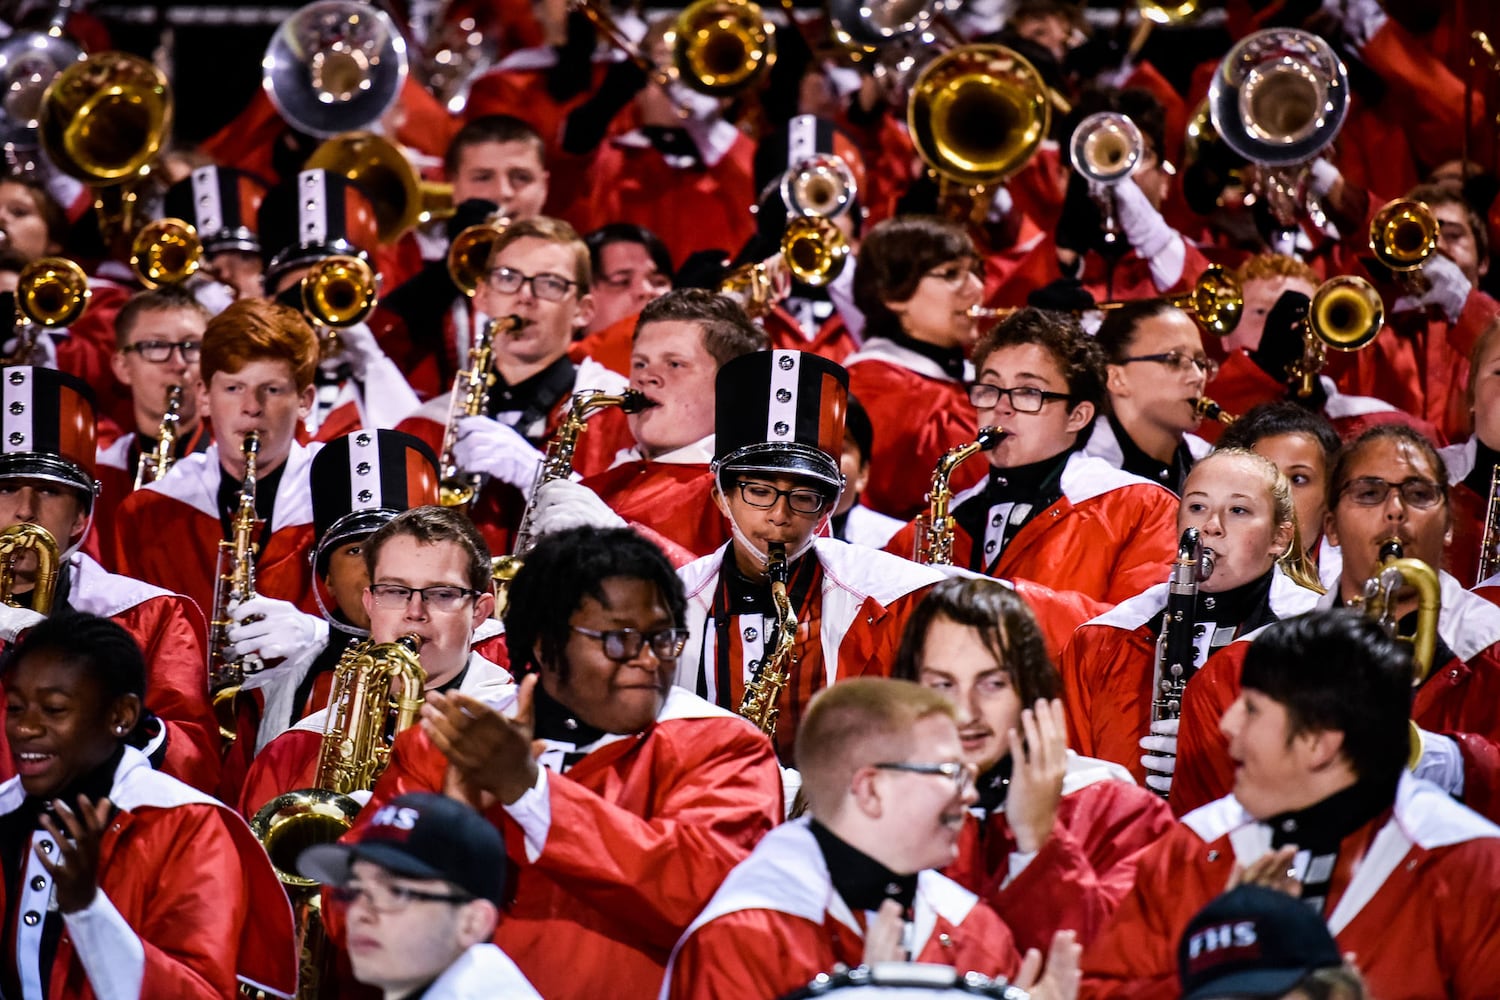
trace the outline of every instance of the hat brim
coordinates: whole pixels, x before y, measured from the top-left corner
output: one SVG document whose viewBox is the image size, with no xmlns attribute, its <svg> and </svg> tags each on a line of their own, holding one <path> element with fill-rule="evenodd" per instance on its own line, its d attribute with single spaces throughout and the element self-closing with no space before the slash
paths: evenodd
<svg viewBox="0 0 1500 1000">
<path fill-rule="evenodd" d="M 836 461 L 821 451 L 801 445 L 777 445 L 769 448 L 763 445 L 737 451 L 715 461 L 714 468 L 721 478 L 725 472 L 756 472 L 797 475 L 813 479 L 824 485 L 835 495 L 841 492 L 844 486 L 844 478 Z"/>
<path fill-rule="evenodd" d="M 1279 997 L 1293 989 L 1315 970 L 1307 969 L 1280 969 L 1250 968 L 1230 973 L 1198 986 L 1192 992 L 1183 994 L 1182 1000 L 1259 1000 L 1263 998 Z"/>
<path fill-rule="evenodd" d="M 91 504 L 99 489 L 97 481 L 75 462 L 54 454 L 38 452 L 15 452 L 0 455 L 0 478 L 22 477 L 57 483 L 82 491 L 85 495 L 85 503 Z"/>
<path fill-rule="evenodd" d="M 341 885 L 349 881 L 354 861 L 367 861 L 400 876 L 422 879 L 447 879 L 444 873 L 414 858 L 395 844 L 374 841 L 352 845 L 336 844 L 315 845 L 304 850 L 297 858 L 298 873 L 326 884 Z"/>
</svg>

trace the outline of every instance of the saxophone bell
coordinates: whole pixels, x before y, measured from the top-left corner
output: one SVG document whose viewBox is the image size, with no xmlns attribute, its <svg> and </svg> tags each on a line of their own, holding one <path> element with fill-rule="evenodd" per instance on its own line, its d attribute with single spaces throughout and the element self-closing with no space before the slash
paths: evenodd
<svg viewBox="0 0 1500 1000">
<path fill-rule="evenodd" d="M 1009 433 L 998 425 L 983 427 L 977 432 L 975 441 L 959 445 L 949 450 L 939 461 L 933 472 L 928 497 L 929 509 L 918 516 L 915 523 L 913 560 L 929 565 L 951 565 L 955 524 L 949 509 L 952 496 L 950 481 L 957 466 L 980 451 L 990 451 Z"/>
</svg>

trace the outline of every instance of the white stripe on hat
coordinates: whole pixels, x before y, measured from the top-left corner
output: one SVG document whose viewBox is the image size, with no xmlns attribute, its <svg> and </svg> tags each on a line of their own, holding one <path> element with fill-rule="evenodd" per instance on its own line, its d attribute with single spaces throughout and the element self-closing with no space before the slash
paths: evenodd
<svg viewBox="0 0 1500 1000">
<path fill-rule="evenodd" d="M 371 431 L 359 431 L 349 436 L 349 457 L 350 511 L 354 511 L 382 506 L 379 436 Z"/>
<path fill-rule="evenodd" d="M 297 184 L 298 214 L 298 233 L 297 240 L 298 244 L 323 243 L 327 238 L 327 195 L 324 171 L 318 170 L 306 170 L 299 173 Z"/>
<path fill-rule="evenodd" d="M 193 170 L 191 177 L 194 219 L 190 220 L 196 227 L 201 236 L 211 235 L 219 232 L 223 229 L 223 211 L 219 186 L 217 168 L 213 166 L 205 166 Z"/>
<path fill-rule="evenodd" d="M 0 451 L 5 453 L 34 451 L 33 430 L 33 371 L 27 367 L 18 365 L 5 373 L 3 403 L 3 440 L 0 444 Z"/>
<path fill-rule="evenodd" d="M 817 153 L 817 131 L 818 119 L 812 115 L 798 115 L 790 120 L 788 135 L 788 168 L 794 167 L 807 158 Z"/>
<path fill-rule="evenodd" d="M 772 352 L 770 387 L 770 395 L 767 418 L 766 442 L 795 442 L 796 423 L 798 408 L 798 390 L 801 353 L 796 351 L 778 350 Z"/>
</svg>

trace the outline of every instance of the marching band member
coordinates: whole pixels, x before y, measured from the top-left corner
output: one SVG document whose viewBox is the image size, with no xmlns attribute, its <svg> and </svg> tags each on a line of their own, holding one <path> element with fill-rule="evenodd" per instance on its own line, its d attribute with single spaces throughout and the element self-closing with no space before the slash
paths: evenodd
<svg viewBox="0 0 1500 1000">
<path fill-rule="evenodd" d="M 673 665 L 686 640 L 682 588 L 670 565 L 656 548 L 630 531 L 583 528 L 542 537 L 512 584 L 505 622 L 512 663 L 529 676 L 514 699 L 429 693 L 420 724 L 398 735 L 391 761 L 359 823 L 366 823 L 397 795 L 411 790 L 458 790 L 504 834 L 517 888 L 494 939 L 543 995 L 649 996 L 660 984 L 671 948 L 728 872 L 782 816 L 781 781 L 770 743 L 754 727 L 671 684 Z"/>
<path fill-rule="evenodd" d="M 1446 550 L 1444 567 L 1465 586 L 1476 586 L 1482 583 L 1480 569 L 1482 559 L 1491 576 L 1500 565 L 1494 551 L 1486 554 L 1482 550 L 1490 517 L 1495 471 L 1500 459 L 1500 447 L 1500 318 L 1487 325 L 1477 342 L 1468 375 L 1467 396 L 1473 428 L 1469 439 L 1439 450 L 1448 469 L 1453 524 L 1453 538 Z"/>
<path fill-rule="evenodd" d="M 186 597 L 107 570 L 80 549 L 88 531 L 97 485 L 93 475 L 95 418 L 87 388 L 75 378 L 52 369 L 13 366 L 0 368 L 0 381 L 7 394 L 3 441 L 0 445 L 0 529 L 29 524 L 43 527 L 57 543 L 59 560 L 50 613 L 71 610 L 107 617 L 126 630 L 145 655 L 148 716 L 142 726 L 154 736 L 146 751 L 155 767 L 201 790 L 213 790 L 220 775 L 217 726 L 209 706 L 204 678 L 206 625 L 199 607 Z M 20 549 L 13 564 L 12 607 L 0 608 L 1 634 L 7 642 L 44 618 L 33 606 L 40 567 L 35 551 Z"/>
<path fill-rule="evenodd" d="M 1161 799 L 1138 787 L 1120 765 L 1079 755 L 1068 749 L 1061 701 L 1062 682 L 1044 647 L 1038 625 L 1023 601 L 1001 582 L 979 578 L 946 579 L 929 591 L 910 619 L 892 674 L 945 695 L 952 702 L 965 763 L 977 770 L 977 800 L 970 805 L 956 859 L 943 869 L 949 877 L 982 897 L 1008 923 L 1020 948 L 1045 947 L 1057 930 L 1071 929 L 1086 946 L 1134 880 L 1134 856 L 1172 826 L 1171 814 Z"/>
<path fill-rule="evenodd" d="M 362 548 L 369 581 L 361 597 L 372 641 L 383 644 L 412 633 L 423 639 L 419 653 L 427 692 L 458 691 L 475 698 L 498 698 L 513 691 L 512 675 L 473 649 L 476 634 L 494 610 L 489 554 L 473 525 L 461 514 L 447 507 L 416 507 L 392 517 L 365 539 Z M 263 748 L 252 761 L 239 797 L 240 811 L 248 818 L 278 794 L 313 786 L 330 706 L 302 717 Z"/>
<path fill-rule="evenodd" d="M 164 197 L 164 215 L 190 222 L 195 229 L 203 250 L 201 271 L 233 292 L 233 298 L 255 298 L 264 295 L 262 250 L 257 229 L 258 212 L 266 193 L 266 186 L 252 174 L 240 169 L 208 165 L 195 168 L 190 176 L 172 185 Z"/>
<path fill-rule="evenodd" d="M 954 496 L 951 510 L 956 520 L 953 563 L 991 576 L 1037 582 L 1054 589 L 1075 591 L 1104 603 L 1118 602 L 1163 579 L 1172 555 L 1173 496 L 1165 488 L 1116 468 L 1080 448 L 1103 397 L 1104 366 L 1098 345 L 1068 316 L 1029 308 L 1009 317 L 982 339 L 974 353 L 979 378 L 966 388 L 978 425 L 998 425 L 1005 433 L 998 444 L 984 454 L 991 468 L 985 481 Z M 911 554 L 916 534 L 910 525 L 888 543 L 887 551 Z"/>
<path fill-rule="evenodd" d="M 815 354 L 761 350 L 722 365 L 716 382 L 714 501 L 729 522 L 732 541 L 680 570 L 687 594 L 689 641 L 677 665 L 677 683 L 725 708 L 739 707 L 764 670 L 782 667 L 788 674 L 785 691 L 778 693 L 777 750 L 789 762 L 795 733 L 809 700 L 819 689 L 851 676 L 888 674 L 907 615 L 925 589 L 942 577 L 939 571 L 819 535 L 845 484 L 840 470 L 847 375 L 841 367 Z M 772 665 L 776 617 L 768 572 L 771 546 L 783 547 L 789 574 L 787 590 L 799 626 L 790 662 Z"/>
<path fill-rule="evenodd" d="M 594 277 L 595 314 L 585 335 L 569 345 L 569 356 L 577 363 L 587 358 L 628 377 L 631 371 L 631 347 L 640 311 L 652 300 L 670 291 L 673 286 L 672 260 L 665 244 L 652 231 L 631 223 L 607 223 L 584 235 Z"/>
<path fill-rule="evenodd" d="M 1201 422 L 1195 405 L 1217 370 L 1217 363 L 1206 356 L 1199 327 L 1189 314 L 1159 298 L 1131 304 L 1108 313 L 1095 338 L 1105 354 L 1107 405 L 1103 420 L 1097 421 L 1084 449 L 1131 473 L 1158 483 L 1177 493 L 1193 463 L 1211 450 L 1207 442 L 1190 432 Z"/>
<path fill-rule="evenodd" d="M 975 765 L 965 760 L 949 699 L 905 681 L 862 677 L 834 685 L 814 698 L 798 733 L 796 759 L 802 771 L 809 815 L 774 830 L 732 871 L 676 946 L 661 998 L 781 997 L 821 974 L 882 959 L 913 960 L 991 976 L 1014 977 L 1020 965 L 1009 927 L 974 895 L 935 870 L 955 860 L 967 808 L 975 801 Z"/>
<path fill-rule="evenodd" d="M 972 440 L 977 429 L 970 406 L 965 405 L 966 355 L 978 338 L 979 323 L 968 311 L 980 304 L 983 286 L 977 254 L 966 231 L 951 223 L 925 218 L 896 218 L 874 226 L 862 241 L 855 277 L 854 300 L 865 317 L 864 346 L 846 359 L 851 390 L 871 415 L 878 450 L 871 458 L 876 474 L 865 491 L 865 500 L 873 509 L 893 517 L 910 518 L 921 510 L 926 482 L 907 470 L 933 468 L 948 448 Z M 974 475 L 961 473 L 952 485 L 960 489 L 975 482 Z"/>
<path fill-rule="evenodd" d="M 200 357 L 200 408 L 213 424 L 217 441 L 205 452 L 185 457 L 161 480 L 131 494 L 118 508 L 114 542 L 116 567 L 124 574 L 182 593 L 205 609 L 213 609 L 219 544 L 236 509 L 246 472 L 242 441 L 250 431 L 258 432 L 256 510 L 263 525 L 255 558 L 257 591 L 289 601 L 310 612 L 314 610 L 306 559 L 313 540 L 307 467 L 315 450 L 296 443 L 296 431 L 314 403 L 313 374 L 317 364 L 317 339 L 299 312 L 264 300 L 241 300 L 213 318 L 205 330 Z M 141 545 L 142 538 L 170 539 L 172 544 Z"/>
<path fill-rule="evenodd" d="M 0 786 L 0 858 L 5 862 L 6 946 L 0 962 L 0 985 L 7 996 L 100 998 L 160 996 L 209 998 L 235 995 L 241 983 L 280 997 L 293 995 L 298 974 L 291 908 L 264 851 L 241 819 L 216 800 L 152 768 L 138 748 L 147 668 L 131 635 L 112 622 L 86 614 L 63 614 L 38 625 L 3 662 L 7 735 L 15 778 Z"/>
<path fill-rule="evenodd" d="M 1313 608 L 1320 593 L 1308 586 L 1315 581 L 1297 561 L 1302 557 L 1290 484 L 1270 460 L 1243 450 L 1222 450 L 1207 456 L 1189 473 L 1177 517 L 1176 532 L 1198 528 L 1204 553 L 1211 553 L 1211 572 L 1196 581 L 1193 609 L 1184 625 L 1193 632 L 1194 665 L 1201 667 L 1210 656 L 1240 635 Z M 1167 625 L 1170 583 L 1165 579 L 1079 628 L 1065 649 L 1060 663 L 1071 740 L 1079 752 L 1123 765 L 1152 788 L 1165 792 L 1171 779 L 1171 740 L 1176 734 L 1176 720 L 1157 716 L 1162 634 Z M 1141 758 L 1138 748 L 1150 751 Z"/>
<path fill-rule="evenodd" d="M 1320 607 L 1348 606 L 1362 598 L 1366 581 L 1378 573 L 1382 545 L 1394 538 L 1402 544 L 1404 554 L 1438 569 L 1452 524 L 1443 462 L 1431 443 L 1404 425 L 1383 423 L 1342 448 L 1330 477 L 1326 534 L 1342 551 L 1342 570 L 1338 583 L 1321 599 Z M 1500 815 L 1500 798 L 1495 790 L 1496 742 L 1500 735 L 1495 706 L 1500 703 L 1500 610 L 1445 572 L 1440 572 L 1440 605 L 1435 656 L 1427 679 L 1417 688 L 1410 715 L 1424 729 L 1421 774 L 1430 777 L 1487 817 Z M 1233 781 L 1233 766 L 1215 721 L 1240 693 L 1240 662 L 1247 651 L 1230 646 L 1220 663 L 1201 671 L 1188 686 L 1184 702 L 1172 803 L 1179 816 L 1225 792 Z M 1394 610 L 1400 634 L 1410 636 L 1416 631 L 1417 595 L 1414 591 L 1400 593 Z"/>
<path fill-rule="evenodd" d="M 834 538 L 874 548 L 883 548 L 903 526 L 903 522 L 873 510 L 863 504 L 862 495 L 869 481 L 874 439 L 873 427 L 867 412 L 854 396 L 850 394 L 845 417 L 845 437 L 840 459 L 840 469 L 845 478 L 846 486 L 837 503 L 830 521 L 830 528 Z"/>
<path fill-rule="evenodd" d="M 1405 773 L 1411 696 L 1411 657 L 1376 624 L 1348 611 L 1318 612 L 1275 624 L 1248 645 L 1242 689 L 1220 722 L 1235 762 L 1234 793 L 1198 809 L 1139 858 L 1136 883 L 1084 957 L 1083 997 L 1160 997 L 1175 990 L 1177 940 L 1192 914 L 1226 887 L 1236 866 L 1286 872 L 1285 889 L 1325 918 L 1343 953 L 1355 953 L 1373 995 L 1387 997 L 1445 996 L 1462 999 L 1488 996 L 1500 974 L 1500 940 L 1494 887 L 1500 880 L 1500 829 L 1448 797 L 1440 788 Z"/>
</svg>

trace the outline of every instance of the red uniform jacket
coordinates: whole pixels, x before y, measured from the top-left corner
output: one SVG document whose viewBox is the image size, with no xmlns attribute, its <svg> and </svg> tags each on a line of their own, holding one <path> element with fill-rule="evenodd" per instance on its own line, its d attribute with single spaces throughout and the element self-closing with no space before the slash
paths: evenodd
<svg viewBox="0 0 1500 1000">
<path fill-rule="evenodd" d="M 1452 513 L 1452 538 L 1444 553 L 1444 568 L 1466 586 L 1476 586 L 1480 583 L 1479 566 L 1484 537 L 1488 503 L 1488 489 L 1482 496 L 1463 482 L 1473 472 L 1477 459 L 1477 439 L 1472 438 L 1440 450 L 1447 468 L 1449 487 L 1449 507 Z M 1497 565 L 1492 555 L 1490 562 L 1492 567 Z"/>
<path fill-rule="evenodd" d="M 99 927 L 81 931 L 74 916 L 68 918 L 50 972 L 49 1000 L 95 1000 L 84 962 L 126 977 L 140 968 L 142 1000 L 234 996 L 238 982 L 291 997 L 298 973 L 291 907 L 265 853 L 242 820 L 222 804 L 154 770 L 138 752 L 128 747 L 117 769 L 109 798 L 118 810 L 101 839 L 99 862 L 99 894 L 88 912 L 98 911 Z M 47 912 L 52 890 L 51 877 L 28 850 L 20 897 L 3 907 L 11 920 L 23 912 Z M 18 778 L 0 786 L 0 812 L 15 812 L 25 797 Z M 143 966 L 128 957 L 132 939 L 144 949 Z M 27 949 L 28 928 L 17 921 L 18 950 Z M 39 830 L 32 842 L 52 839 Z"/>
<path fill-rule="evenodd" d="M 1353 953 L 1371 994 L 1385 1000 L 1491 997 L 1500 978 L 1500 908 L 1494 903 L 1500 875 L 1500 829 L 1456 803 L 1435 786 L 1403 775 L 1394 807 L 1344 840 L 1324 915 L 1342 953 Z M 1136 883 L 1099 939 L 1084 952 L 1082 997 L 1121 1000 L 1178 996 L 1177 953 L 1179 936 L 1193 915 L 1225 888 L 1234 864 L 1246 865 L 1270 850 L 1271 829 L 1257 822 L 1230 796 L 1186 815 L 1182 824 L 1139 858 Z"/>
<path fill-rule="evenodd" d="M 589 358 L 604 367 L 619 374 L 628 379 L 630 375 L 634 336 L 639 313 L 621 318 L 605 328 L 586 335 L 580 340 L 574 341 L 568 348 L 569 357 L 576 363 L 581 363 L 585 358 Z"/>
<path fill-rule="evenodd" d="M 737 1000 L 748 997 L 778 997 L 809 983 L 816 975 L 862 964 L 867 913 L 854 913 L 833 888 L 827 864 L 805 819 L 782 825 L 761 841 L 752 855 L 734 869 L 676 947 L 660 1000 Z M 973 894 L 937 872 L 920 872 L 913 907 L 911 955 L 914 961 L 952 966 L 960 973 L 975 971 L 988 976 L 1012 977 L 1020 962 L 1008 927 Z"/>
<path fill-rule="evenodd" d="M 1168 584 L 1162 582 L 1079 628 L 1064 651 L 1059 666 L 1062 678 L 1071 745 L 1080 753 L 1125 766 L 1141 782 L 1146 773 L 1140 762 L 1139 740 L 1148 733 L 1152 717 L 1157 652 L 1148 622 L 1166 607 Z M 1313 609 L 1320 595 L 1293 582 L 1278 568 L 1274 570 L 1269 600 L 1272 611 L 1279 620 Z M 1227 652 L 1228 647 L 1208 656 L 1204 669 Z M 1196 674 L 1187 689 L 1198 682 Z"/>
<path fill-rule="evenodd" d="M 510 807 L 495 806 L 485 813 L 506 837 L 514 896 L 493 938 L 543 996 L 650 997 L 660 984 L 673 945 L 730 871 L 782 817 L 781 779 L 769 741 L 747 722 L 717 709 L 681 689 L 672 688 L 654 725 L 638 735 L 604 737 L 579 761 L 561 772 L 563 751 L 546 748 L 539 759 L 545 768 L 537 786 Z M 398 736 L 389 767 L 376 787 L 371 804 L 383 803 L 406 791 L 443 791 L 447 762 L 418 726 Z"/>
<path fill-rule="evenodd" d="M 1026 523 L 984 571 L 990 576 L 1038 582 L 1055 590 L 1076 591 L 1109 605 L 1123 600 L 1166 578 L 1175 550 L 1177 498 L 1166 488 L 1115 468 L 1105 460 L 1079 452 L 1069 458 L 1062 475 L 1062 498 Z M 961 525 L 954 528 L 953 562 L 960 566 L 971 566 L 973 541 Z M 887 552 L 908 555 L 913 551 L 915 528 L 909 524 L 886 545 Z M 953 497 L 953 510 L 982 492 L 983 483 Z"/>
<path fill-rule="evenodd" d="M 1057 929 L 1075 929 L 1080 944 L 1086 945 L 1096 936 L 1125 893 L 1134 885 L 1137 854 L 1165 835 L 1175 825 L 1163 799 L 1134 784 L 1119 766 L 1070 753 L 1062 797 L 1050 839 L 1018 870 L 1017 843 L 1003 808 L 982 820 L 972 814 L 966 821 L 959 843 L 959 856 L 943 873 L 988 902 L 1011 929 L 1020 952 L 1035 947 L 1045 954 Z"/>
<path fill-rule="evenodd" d="M 890 516 L 908 520 L 922 510 L 933 470 L 947 449 L 974 440 L 977 430 L 976 416 L 963 385 L 943 372 L 935 362 L 883 338 L 872 338 L 862 349 L 844 360 L 849 372 L 850 393 L 860 401 L 869 416 L 873 430 L 871 476 L 862 497 L 864 504 Z M 984 466 L 977 461 L 960 464 L 949 484 L 957 491 L 982 479 Z"/>
<path fill-rule="evenodd" d="M 114 563 L 122 573 L 188 597 L 212 617 L 219 542 L 225 537 L 216 502 L 222 473 L 217 442 L 204 452 L 179 460 L 166 477 L 132 494 L 118 508 Z M 293 444 L 280 479 L 269 537 L 256 559 L 256 589 L 259 594 L 292 602 L 308 613 L 316 614 L 308 552 L 314 542 L 308 469 L 316 448 Z"/>
<path fill-rule="evenodd" d="M 818 559 L 822 575 L 820 589 L 810 594 L 805 606 L 797 608 L 798 632 L 788 683 L 780 695 L 776 743 L 783 760 L 791 761 L 795 732 L 809 701 L 818 691 L 838 680 L 861 676 L 888 676 L 908 617 L 929 587 L 944 577 L 940 571 L 829 538 L 819 538 L 812 551 L 793 562 L 793 573 L 809 556 Z M 723 688 L 718 670 L 719 652 L 713 609 L 727 546 L 680 569 L 688 604 L 689 641 L 677 664 L 676 683 L 725 708 L 737 709 L 760 658 L 769 652 L 765 639 L 772 623 L 759 613 L 730 615 L 727 688 Z"/>
<path fill-rule="evenodd" d="M 620 453 L 622 460 L 607 470 L 582 480 L 582 485 L 591 489 L 625 520 L 648 528 L 685 549 L 695 558 L 711 552 L 730 540 L 729 525 L 712 498 L 713 478 L 708 465 L 713 453 L 713 436 L 647 462 L 635 450 Z"/>
<path fill-rule="evenodd" d="M 1415 695 L 1411 717 L 1423 729 L 1456 737 L 1464 758 L 1464 803 L 1488 817 L 1500 816 L 1500 796 L 1496 792 L 1497 745 L 1500 741 L 1500 608 L 1479 596 L 1465 591 L 1457 579 L 1442 573 L 1438 635 L 1456 656 L 1446 664 L 1437 664 Z M 1181 815 L 1232 790 L 1234 768 L 1218 721 L 1239 695 L 1241 670 L 1248 645 L 1242 638 L 1222 651 L 1187 687 L 1179 731 L 1178 756 L 1170 798 L 1174 812 Z M 1319 607 L 1331 607 L 1337 591 L 1333 590 L 1319 601 Z"/>
<path fill-rule="evenodd" d="M 809 337 L 794 317 L 778 305 L 760 322 L 770 340 L 770 349 L 803 351 L 819 355 L 841 364 L 860 347 L 859 341 L 848 328 L 842 316 L 836 311 L 820 325 L 815 334 Z"/>
</svg>

